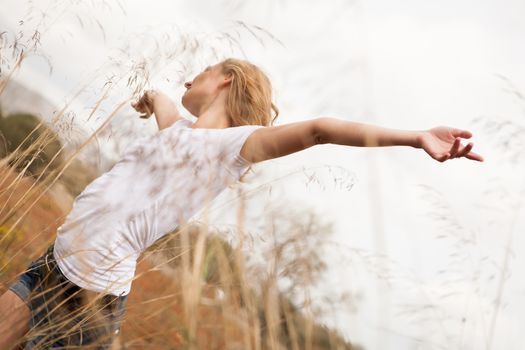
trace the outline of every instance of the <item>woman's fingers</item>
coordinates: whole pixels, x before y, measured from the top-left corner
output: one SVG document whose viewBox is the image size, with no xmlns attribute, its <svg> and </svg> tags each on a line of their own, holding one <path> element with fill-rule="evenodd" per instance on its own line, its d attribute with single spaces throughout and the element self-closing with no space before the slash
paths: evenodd
<svg viewBox="0 0 525 350">
<path fill-rule="evenodd" d="M 150 113 L 148 112 L 152 109 L 149 106 L 149 99 L 143 95 L 138 101 L 131 104 L 133 108 L 139 112 L 144 113 Z"/>
<path fill-rule="evenodd" d="M 480 162 L 484 161 L 484 158 L 480 155 L 471 151 L 473 147 L 474 144 L 471 142 L 461 149 L 457 154 L 450 157 L 451 158 L 456 158 L 465 157 L 472 160 L 480 161 Z"/>
<path fill-rule="evenodd" d="M 152 114 L 153 113 L 149 106 L 146 104 L 145 104 L 141 106 L 140 110 L 137 110 L 141 113 L 145 113 L 139 117 L 145 119 L 146 119 L 150 117 Z"/>
<path fill-rule="evenodd" d="M 484 160 L 484 158 L 480 155 L 473 152 L 470 152 L 464 156 L 469 159 L 478 161 L 483 162 Z"/>
<path fill-rule="evenodd" d="M 473 145 L 473 143 L 470 143 L 465 146 L 460 149 L 462 150 L 458 150 L 458 147 L 456 147 L 457 142 L 458 144 L 458 140 L 457 138 L 454 144 L 449 153 L 451 154 L 450 158 L 459 158 L 466 155 L 472 149 Z"/>
<path fill-rule="evenodd" d="M 473 146 L 473 143 L 470 143 L 462 149 L 462 150 L 457 153 L 457 157 L 460 157 L 465 156 L 469 153 Z"/>
<path fill-rule="evenodd" d="M 153 113 L 153 97 L 158 93 L 154 90 L 146 90 L 143 94 L 139 99 L 138 101 L 131 103 L 131 105 L 137 112 L 141 113 L 140 118 L 146 119 L 150 117 Z"/>
<path fill-rule="evenodd" d="M 460 143 L 461 145 L 461 140 L 460 138 L 456 138 L 449 152 L 450 153 L 450 157 L 455 157 L 459 149 Z"/>
<path fill-rule="evenodd" d="M 135 102 L 131 103 L 131 106 L 135 109 L 140 109 L 143 104 L 142 98 L 141 98 Z"/>
<path fill-rule="evenodd" d="M 450 154 L 451 153 L 446 153 L 440 156 L 436 156 L 438 155 L 433 156 L 434 158 L 435 159 L 439 161 L 439 162 L 443 162 L 447 160 L 448 158 L 449 160 Z"/>
<path fill-rule="evenodd" d="M 457 138 L 457 137 L 466 138 L 470 138 L 472 137 L 472 133 L 471 132 L 467 130 L 457 129 L 453 129 L 452 131 L 452 135 Z"/>
</svg>

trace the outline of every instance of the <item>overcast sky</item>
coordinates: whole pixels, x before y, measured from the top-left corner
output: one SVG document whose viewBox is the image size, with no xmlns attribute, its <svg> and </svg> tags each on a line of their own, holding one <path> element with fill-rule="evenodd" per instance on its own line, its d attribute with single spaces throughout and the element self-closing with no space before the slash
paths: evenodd
<svg viewBox="0 0 525 350">
<path fill-rule="evenodd" d="M 260 195 L 255 199 L 278 200 L 286 188 L 290 203 L 313 208 L 336 228 L 331 250 L 326 254 L 329 267 L 320 295 L 337 295 L 347 292 L 354 296 L 356 312 L 349 303 L 340 303 L 326 321 L 335 325 L 350 339 L 370 349 L 483 349 L 489 344 L 494 323 L 492 349 L 521 349 L 525 340 L 522 329 L 525 319 L 524 239 L 525 217 L 523 206 L 525 183 L 524 159 L 512 160 L 510 153 L 523 145 L 523 133 L 513 136 L 509 151 L 499 147 L 505 140 L 505 129 L 493 133 L 483 127 L 483 120 L 511 121 L 525 125 L 525 103 L 507 90 L 509 86 L 500 76 L 507 77 L 520 92 L 525 91 L 525 2 L 517 0 L 489 1 L 445 0 L 440 2 L 371 0 L 367 1 L 195 1 L 123 2 L 124 11 L 114 3 L 111 10 L 86 6 L 77 9 L 81 20 L 65 13 L 42 37 L 42 50 L 48 55 L 54 71 L 50 77 L 44 59 L 34 58 L 27 60 L 16 78 L 38 89 L 50 99 L 59 104 L 118 48 L 133 43 L 134 33 L 147 33 L 158 38 L 173 24 L 202 39 L 204 34 L 228 30 L 236 19 L 265 29 L 280 42 L 262 34 L 264 45 L 246 33 L 239 39 L 248 59 L 260 65 L 271 77 L 281 114 L 278 124 L 314 118 L 323 115 L 395 128 L 420 130 L 442 125 L 468 129 L 473 133 L 474 151 L 485 157 L 483 164 L 465 159 L 438 163 L 423 151 L 405 147 L 362 149 L 323 144 L 291 156 L 259 164 L 256 168 L 261 175 L 254 182 L 279 178 L 304 167 L 321 178 L 321 185 L 306 185 L 306 176 L 300 173 L 273 183 L 273 195 Z M 14 30 L 24 18 L 28 29 L 25 1 L 1 0 L 0 26 Z M 187 78 L 172 70 L 156 75 L 151 83 L 178 99 L 182 90 L 179 80 Z M 333 184 L 334 176 L 344 176 L 343 184 L 353 184 L 350 190 Z M 193 68 L 198 70 L 213 62 L 196 61 Z M 105 29 L 103 34 L 95 22 L 89 24 L 89 18 L 96 18 Z M 513 251 L 510 260 L 505 260 L 508 244 Z M 87 102 L 80 101 L 73 107 L 82 110 Z M 501 281 L 502 269 L 507 269 L 508 278 Z M 444 214 L 452 223 L 441 222 L 439 216 Z M 495 314 L 498 295 L 502 305 Z M 220 41 L 209 41 L 223 50 Z"/>
</svg>

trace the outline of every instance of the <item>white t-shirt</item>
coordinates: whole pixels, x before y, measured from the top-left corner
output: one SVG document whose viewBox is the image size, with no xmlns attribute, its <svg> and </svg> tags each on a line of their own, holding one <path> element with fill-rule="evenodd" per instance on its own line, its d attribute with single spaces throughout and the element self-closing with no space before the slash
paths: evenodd
<svg viewBox="0 0 525 350">
<path fill-rule="evenodd" d="M 110 170 L 89 184 L 77 198 L 63 225 L 58 229 L 54 249 L 54 255 L 60 269 L 69 280 L 85 289 L 116 295 L 125 295 L 129 293 L 139 255 L 159 238 L 175 229 L 207 205 L 227 187 L 238 180 L 250 164 L 239 153 L 247 137 L 262 125 L 249 125 L 219 129 L 190 128 L 191 121 L 182 119 L 154 135 L 140 140 L 126 149 L 121 160 Z"/>
</svg>

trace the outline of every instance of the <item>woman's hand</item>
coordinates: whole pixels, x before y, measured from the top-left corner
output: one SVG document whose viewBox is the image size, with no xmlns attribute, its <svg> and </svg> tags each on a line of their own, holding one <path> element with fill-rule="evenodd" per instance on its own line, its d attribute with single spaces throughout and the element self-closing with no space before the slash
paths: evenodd
<svg viewBox="0 0 525 350">
<path fill-rule="evenodd" d="M 461 146 L 461 138 L 468 138 L 472 137 L 472 133 L 468 131 L 444 126 L 439 126 L 423 132 L 419 137 L 419 145 L 434 159 L 443 162 L 449 159 L 464 157 L 478 161 L 484 161 L 482 156 L 471 151 L 474 143 L 470 142 L 465 146 Z"/>
<path fill-rule="evenodd" d="M 131 104 L 131 106 L 138 112 L 143 114 L 139 118 L 147 119 L 153 114 L 154 106 L 153 104 L 154 98 L 158 93 L 154 90 L 146 90 L 137 102 Z"/>
<path fill-rule="evenodd" d="M 130 105 L 137 111 L 142 114 L 140 117 L 145 119 L 149 118 L 153 114 L 155 114 L 156 120 L 160 131 L 161 130 L 168 127 L 178 120 L 182 118 L 175 103 L 169 98 L 169 96 L 161 91 L 151 90 L 146 90 L 141 98 L 136 102 Z"/>
</svg>

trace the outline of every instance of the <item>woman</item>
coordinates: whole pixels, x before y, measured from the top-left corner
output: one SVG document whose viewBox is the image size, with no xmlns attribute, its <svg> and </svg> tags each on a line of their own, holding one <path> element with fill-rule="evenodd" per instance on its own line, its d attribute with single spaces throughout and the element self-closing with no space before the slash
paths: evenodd
<svg viewBox="0 0 525 350">
<path fill-rule="evenodd" d="M 118 331 L 139 255 L 159 238 L 183 224 L 199 210 L 203 209 L 228 185 L 238 180 L 251 164 L 287 155 L 320 144 L 328 143 L 351 146 L 409 146 L 421 148 L 435 160 L 443 162 L 449 159 L 465 157 L 472 160 L 483 161 L 481 156 L 471 151 L 474 144 L 461 145 L 461 138 L 469 138 L 473 135 L 468 131 L 443 126 L 421 131 L 397 130 L 325 117 L 277 126 L 272 125 L 279 112 L 273 104 L 270 81 L 259 68 L 245 61 L 228 59 L 206 69 L 185 85 L 186 91 L 181 104 L 198 119 L 194 124 L 181 116 L 173 102 L 162 93 L 149 90 L 132 106 L 147 117 L 154 113 L 161 132 L 137 142 L 128 148 L 119 162 L 109 171 L 91 183 L 75 200 L 72 210 L 58 231 L 55 243 L 42 258 L 38 259 L 0 298 L 0 349 L 13 344 L 30 329 L 26 348 L 87 344 L 95 344 L 102 348 L 109 346 Z M 98 319 L 91 317 L 89 323 L 84 320 L 92 308 L 100 311 Z"/>
</svg>

